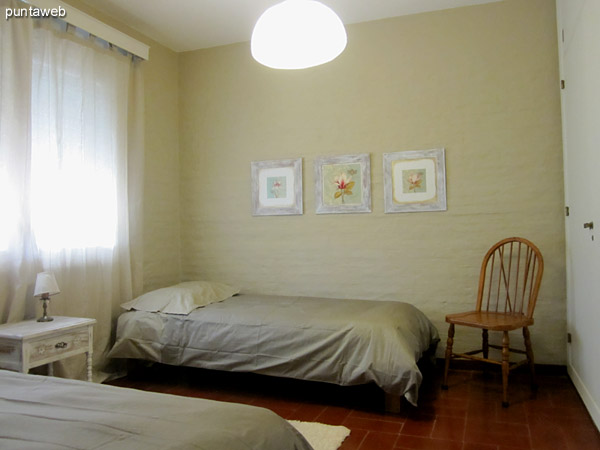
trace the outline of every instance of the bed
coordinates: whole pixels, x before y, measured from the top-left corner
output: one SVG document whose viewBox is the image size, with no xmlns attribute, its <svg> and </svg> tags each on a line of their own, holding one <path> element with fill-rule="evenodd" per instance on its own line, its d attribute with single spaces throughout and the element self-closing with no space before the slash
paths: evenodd
<svg viewBox="0 0 600 450">
<path fill-rule="evenodd" d="M 108 356 L 114 358 L 137 359 L 161 363 L 230 371 L 248 372 L 307 380 L 333 383 L 344 386 L 375 383 L 386 393 L 386 408 L 397 409 L 400 405 L 393 399 L 403 397 L 413 405 L 417 404 L 422 375 L 417 363 L 424 354 L 432 355 L 439 340 L 437 329 L 421 311 L 411 304 L 393 301 L 378 301 L 238 294 L 192 309 L 185 314 L 172 314 L 172 307 L 140 307 L 139 302 L 124 304 L 129 310 L 118 318 L 116 341 Z M 171 305 L 181 303 L 181 298 L 164 302 Z"/>
<path fill-rule="evenodd" d="M 75 380 L 69 380 L 37 375 L 30 375 L 0 370 L 0 448 L 36 450 L 73 449 L 115 450 L 120 449 L 168 450 L 172 449 L 285 450 L 312 450 L 311 446 L 293 426 L 270 410 L 251 406 L 141 391 Z"/>
</svg>

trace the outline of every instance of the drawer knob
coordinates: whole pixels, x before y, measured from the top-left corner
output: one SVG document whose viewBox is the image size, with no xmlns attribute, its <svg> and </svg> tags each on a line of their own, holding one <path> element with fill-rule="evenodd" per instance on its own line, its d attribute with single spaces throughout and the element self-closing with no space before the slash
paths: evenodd
<svg viewBox="0 0 600 450">
<path fill-rule="evenodd" d="M 60 342 L 55 344 L 55 348 L 60 349 L 66 348 L 68 344 L 65 342 Z"/>
</svg>

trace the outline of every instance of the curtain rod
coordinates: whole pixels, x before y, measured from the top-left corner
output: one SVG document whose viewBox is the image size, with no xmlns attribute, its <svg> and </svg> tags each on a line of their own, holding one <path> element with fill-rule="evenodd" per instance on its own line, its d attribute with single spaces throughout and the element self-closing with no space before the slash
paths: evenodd
<svg viewBox="0 0 600 450">
<path fill-rule="evenodd" d="M 62 8 L 66 11 L 66 15 L 61 19 L 98 37 L 127 51 L 145 60 L 149 60 L 149 46 L 114 28 L 83 12 L 70 5 L 58 0 L 24 0 L 29 4 L 42 9 Z"/>
</svg>

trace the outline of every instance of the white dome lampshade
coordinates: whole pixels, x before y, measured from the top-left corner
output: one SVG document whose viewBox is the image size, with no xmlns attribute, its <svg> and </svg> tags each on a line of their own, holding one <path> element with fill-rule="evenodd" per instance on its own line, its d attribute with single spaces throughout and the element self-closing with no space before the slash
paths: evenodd
<svg viewBox="0 0 600 450">
<path fill-rule="evenodd" d="M 326 63 L 336 58 L 346 48 L 347 38 L 343 23 L 333 10 L 318 1 L 312 0 L 286 0 L 267 9 L 258 20 L 253 31 L 251 41 L 251 50 L 253 58 L 263 65 L 278 69 L 302 69 Z"/>
</svg>

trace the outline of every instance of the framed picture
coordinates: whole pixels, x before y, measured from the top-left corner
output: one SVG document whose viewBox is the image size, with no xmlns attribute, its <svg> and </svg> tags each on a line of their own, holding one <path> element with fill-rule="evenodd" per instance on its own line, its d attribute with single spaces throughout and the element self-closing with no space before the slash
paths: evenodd
<svg viewBox="0 0 600 450">
<path fill-rule="evenodd" d="M 299 215 L 303 214 L 302 189 L 302 158 L 294 159 L 262 161 L 251 162 L 252 194 L 252 212 L 253 216 L 270 215 Z"/>
<path fill-rule="evenodd" d="M 445 148 L 428 150 L 385 153 L 383 158 L 384 170 L 384 207 L 385 213 L 432 211 L 443 211 L 447 209 L 446 202 L 445 155 Z"/>
<path fill-rule="evenodd" d="M 358 155 L 352 155 L 328 157 L 320 157 L 315 160 L 316 200 L 316 214 L 341 213 L 356 213 L 371 212 L 370 167 L 370 157 L 368 153 Z"/>
</svg>

